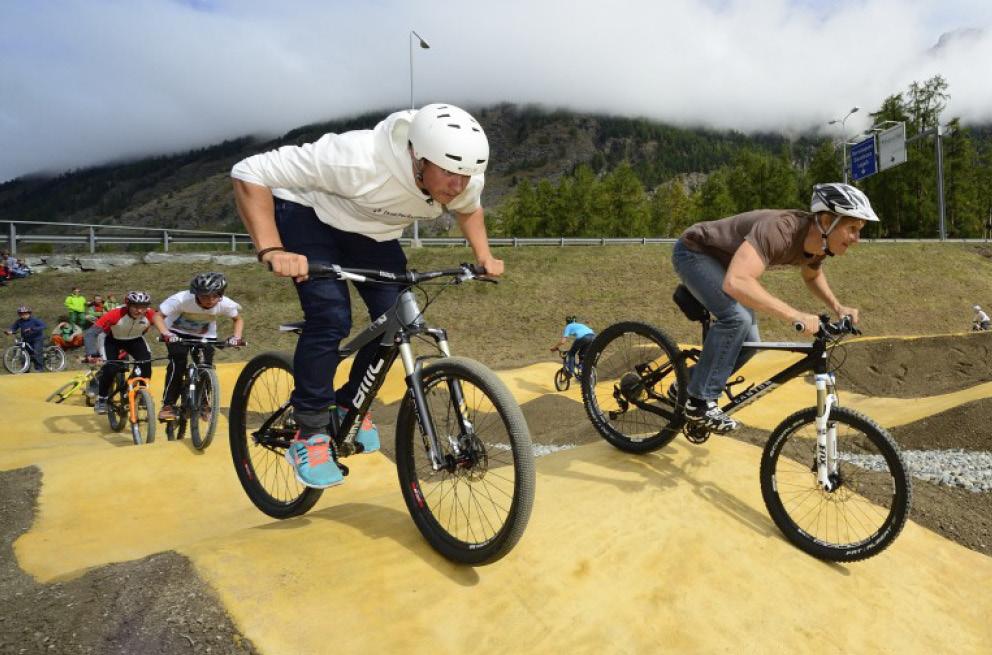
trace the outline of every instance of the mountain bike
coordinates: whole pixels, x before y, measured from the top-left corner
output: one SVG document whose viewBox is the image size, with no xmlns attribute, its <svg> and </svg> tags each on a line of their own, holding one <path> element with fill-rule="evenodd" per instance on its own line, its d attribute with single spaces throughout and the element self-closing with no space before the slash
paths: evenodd
<svg viewBox="0 0 992 655">
<path fill-rule="evenodd" d="M 19 336 L 15 336 L 15 343 L 6 349 L 3 356 L 4 367 L 10 374 L 20 374 L 27 371 L 31 363 L 34 352 L 33 347 Z M 60 371 L 65 367 L 66 359 L 64 351 L 58 345 L 50 345 L 43 348 L 43 365 L 45 370 L 52 372 Z"/>
<path fill-rule="evenodd" d="M 46 402 L 62 403 L 77 392 L 82 393 L 86 399 L 86 403 L 89 407 L 94 405 L 97 393 L 95 387 L 98 374 L 100 370 L 100 366 L 90 366 L 87 370 L 80 373 L 73 378 L 68 382 L 62 385 L 46 398 Z"/>
<path fill-rule="evenodd" d="M 183 380 L 184 387 L 175 405 L 176 418 L 165 421 L 168 440 L 183 439 L 188 425 L 193 446 L 199 450 L 205 450 L 213 440 L 220 411 L 220 387 L 218 377 L 213 365 L 206 363 L 205 348 L 210 347 L 222 349 L 229 346 L 228 342 L 214 339 L 180 338 L 172 342 L 190 347 L 189 355 Z"/>
<path fill-rule="evenodd" d="M 455 268 L 425 272 L 394 273 L 309 264 L 309 275 L 363 283 L 394 284 L 404 287 L 395 305 L 339 350 L 344 359 L 375 340 L 380 346 L 363 376 L 353 407 L 339 419 L 335 408 L 329 412 L 328 434 L 332 436 L 332 455 L 347 475 L 348 469 L 339 459 L 362 451 L 355 439 L 361 422 L 397 357 L 402 361 L 407 389 L 398 409 L 395 432 L 395 458 L 402 495 L 415 524 L 432 547 L 450 560 L 470 564 L 490 563 L 506 555 L 522 536 L 532 509 L 535 481 L 533 454 L 529 430 L 521 409 L 507 388 L 492 371 L 474 360 L 451 356 L 446 330 L 427 326 L 414 291 L 425 293 L 425 310 L 446 288 L 472 280 L 486 281 L 481 269 L 465 264 Z M 236 382 L 230 409 L 231 453 L 238 477 L 252 502 L 267 515 L 284 519 L 306 513 L 323 492 L 300 484 L 284 454 L 298 430 L 289 400 L 293 385 L 293 358 L 288 353 L 268 352 L 251 359 Z M 418 339 L 433 346 L 433 354 L 416 357 L 411 342 Z M 428 295 L 429 281 L 447 278 L 437 295 Z M 280 326 L 283 331 L 302 332 L 303 322 Z"/>
<path fill-rule="evenodd" d="M 554 382 L 556 390 L 561 392 L 569 389 L 573 377 L 577 380 L 581 378 L 582 367 L 581 363 L 577 360 L 574 365 L 575 368 L 574 373 L 569 371 L 566 365 L 567 355 L 567 350 L 558 349 L 557 352 L 562 362 L 561 368 L 555 373 Z"/>
<path fill-rule="evenodd" d="M 890 545 L 900 532 L 908 516 L 912 489 L 901 454 L 889 433 L 866 416 L 839 405 L 834 373 L 842 364 L 837 347 L 845 335 L 860 334 L 848 317 L 832 322 L 824 315 L 813 342 L 744 342 L 744 348 L 802 353 L 805 357 L 769 378 L 734 394 L 731 387 L 745 382 L 740 376 L 726 384 L 724 412 L 731 414 L 792 379 L 811 372 L 815 387 L 815 405 L 786 417 L 772 432 L 763 449 L 759 475 L 763 500 L 774 522 L 791 543 L 815 557 L 832 561 L 856 561 L 876 555 Z M 688 379 L 687 363 L 699 361 L 700 348 L 680 349 L 664 331 L 640 322 L 621 322 L 606 328 L 587 350 L 582 386 L 584 407 L 595 428 L 609 443 L 626 452 L 645 453 L 665 446 L 681 432 L 693 443 L 702 443 L 710 436 L 706 430 L 686 420 L 684 409 Z M 688 318 L 702 323 L 704 342 L 710 320 L 709 312 L 681 285 L 674 298 Z"/>
<path fill-rule="evenodd" d="M 148 388 L 149 380 L 141 375 L 141 364 L 151 365 L 151 360 L 140 362 L 136 361 L 130 374 L 126 375 L 124 366 L 119 367 L 112 381 L 107 400 L 107 415 L 111 430 L 121 433 L 126 425 L 130 425 L 132 438 L 135 445 L 154 442 L 156 429 L 154 400 Z M 105 363 L 127 364 L 129 360 L 109 360 Z"/>
</svg>

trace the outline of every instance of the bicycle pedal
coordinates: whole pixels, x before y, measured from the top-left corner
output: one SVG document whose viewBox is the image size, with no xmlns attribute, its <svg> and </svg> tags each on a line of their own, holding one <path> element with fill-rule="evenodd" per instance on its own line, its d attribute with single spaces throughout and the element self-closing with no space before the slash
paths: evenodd
<svg viewBox="0 0 992 655">
<path fill-rule="evenodd" d="M 710 432 L 702 427 L 689 423 L 683 427 L 683 433 L 687 440 L 694 444 L 701 444 L 706 442 L 710 436 Z"/>
</svg>

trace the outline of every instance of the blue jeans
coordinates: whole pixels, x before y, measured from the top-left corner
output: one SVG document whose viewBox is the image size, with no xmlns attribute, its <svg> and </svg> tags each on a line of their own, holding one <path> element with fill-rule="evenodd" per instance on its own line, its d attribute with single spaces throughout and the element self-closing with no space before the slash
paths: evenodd
<svg viewBox="0 0 992 655">
<path fill-rule="evenodd" d="M 716 319 L 708 331 L 699 361 L 690 373 L 690 380 L 687 391 L 690 396 L 706 400 L 714 400 L 719 398 L 729 377 L 754 355 L 754 349 L 741 349 L 744 341 L 760 341 L 760 335 L 753 311 L 745 307 L 722 290 L 726 269 L 720 261 L 708 255 L 691 251 L 679 239 L 674 246 L 672 261 L 675 270 L 685 285 Z"/>
<path fill-rule="evenodd" d="M 351 331 L 351 304 L 346 282 L 333 279 L 313 279 L 295 285 L 304 314 L 305 324 L 297 345 L 294 358 L 294 389 L 290 398 L 298 422 L 308 427 L 327 424 L 327 411 L 332 404 L 350 406 L 361 379 L 380 345 L 374 340 L 362 348 L 355 356 L 348 382 L 335 393 L 333 379 L 341 358 L 338 351 L 340 343 Z M 339 265 L 349 268 L 364 268 L 400 273 L 406 271 L 407 261 L 398 240 L 379 242 L 363 235 L 339 230 L 320 221 L 312 208 L 288 201 L 275 198 L 275 213 L 277 226 L 283 244 L 287 251 L 305 255 L 310 262 Z M 355 284 L 373 320 L 393 307 L 401 290 L 397 285 Z"/>
<path fill-rule="evenodd" d="M 44 371 L 44 349 L 45 347 L 43 334 L 38 336 L 30 336 L 24 339 L 31 348 L 30 358 L 33 363 L 35 371 Z"/>
<path fill-rule="evenodd" d="M 575 375 L 575 370 L 576 356 L 578 356 L 579 363 L 581 364 L 585 351 L 594 339 L 595 335 L 591 334 L 587 334 L 580 338 L 574 340 L 572 345 L 566 354 L 565 365 L 570 374 Z"/>
</svg>

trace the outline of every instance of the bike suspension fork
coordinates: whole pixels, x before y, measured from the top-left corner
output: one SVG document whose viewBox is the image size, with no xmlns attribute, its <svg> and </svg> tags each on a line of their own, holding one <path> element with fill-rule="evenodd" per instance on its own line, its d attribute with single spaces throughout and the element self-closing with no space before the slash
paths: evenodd
<svg viewBox="0 0 992 655">
<path fill-rule="evenodd" d="M 829 421 L 831 408 L 837 403 L 834 374 L 829 373 L 819 373 L 814 376 L 817 395 L 817 414 L 815 423 L 817 435 L 816 464 L 817 482 L 821 489 L 830 492 L 836 487 L 836 474 L 838 470 L 838 453 L 837 446 L 836 423 Z"/>
<path fill-rule="evenodd" d="M 437 471 L 445 467 L 446 463 L 441 455 L 442 450 L 439 445 L 433 419 L 429 412 L 420 368 L 417 363 L 411 345 L 407 340 L 398 345 L 400 357 L 405 370 L 408 389 L 413 397 L 417 417 L 422 433 L 427 437 L 428 451 L 433 471 Z"/>
</svg>

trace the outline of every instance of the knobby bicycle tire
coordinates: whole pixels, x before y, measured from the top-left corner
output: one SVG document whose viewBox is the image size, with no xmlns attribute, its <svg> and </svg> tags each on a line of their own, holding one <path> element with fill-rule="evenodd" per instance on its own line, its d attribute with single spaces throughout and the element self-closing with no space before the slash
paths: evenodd
<svg viewBox="0 0 992 655">
<path fill-rule="evenodd" d="M 187 418 L 185 412 L 185 407 L 178 403 L 175 410 L 176 417 L 174 420 L 166 421 L 166 432 L 167 440 L 172 441 L 178 439 L 184 439 L 187 425 Z"/>
<path fill-rule="evenodd" d="M 912 493 L 911 482 L 898 449 L 886 431 L 870 419 L 850 409 L 834 407 L 829 419 L 841 430 L 845 426 L 857 431 L 854 439 L 838 434 L 842 484 L 833 492 L 824 492 L 816 486 L 815 426 L 816 408 L 812 407 L 794 413 L 775 428 L 763 451 L 760 472 L 761 491 L 768 511 L 775 523 L 791 542 L 805 552 L 820 559 L 839 562 L 859 561 L 878 554 L 891 544 L 900 533 L 908 516 Z M 867 533 L 844 541 L 839 536 L 853 532 Z M 795 436 L 802 428 L 808 428 L 803 437 Z"/>
<path fill-rule="evenodd" d="M 447 558 L 456 562 L 476 565 L 494 562 L 507 554 L 521 538 L 531 515 L 535 484 L 533 449 L 526 420 L 511 393 L 493 372 L 477 361 L 451 356 L 437 361 L 421 371 L 427 403 L 441 445 L 451 463 L 450 440 L 470 442 L 475 452 L 472 464 L 434 472 L 426 455 L 426 438 L 421 431 L 416 404 L 411 393 L 406 395 L 398 411 L 396 426 L 396 461 L 402 494 L 416 525 L 430 545 Z M 473 427 L 473 436 L 464 435 L 464 427 L 454 420 L 450 380 L 458 380 L 464 394 L 464 404 Z M 435 411 L 434 403 L 445 405 L 445 410 Z"/>
<path fill-rule="evenodd" d="M 587 349 L 584 357 L 581 381 L 583 404 L 588 417 L 599 434 L 614 447 L 629 453 L 644 453 L 656 450 L 670 443 L 680 433 L 685 421 L 681 408 L 684 404 L 688 376 L 682 354 L 674 341 L 658 328 L 639 322 L 622 322 L 610 326 L 598 334 Z M 651 393 L 664 398 L 667 389 L 673 382 L 677 382 L 678 394 L 677 406 L 666 400 L 664 410 L 673 417 L 668 418 L 639 409 L 630 402 L 625 410 L 618 395 L 634 393 L 623 389 L 633 388 L 640 394 Z M 657 376 L 658 380 L 651 379 L 646 388 L 642 382 L 650 376 Z M 658 405 L 658 401 L 650 400 L 649 405 Z M 609 409 L 613 404 L 617 405 L 617 410 Z"/>
<path fill-rule="evenodd" d="M 204 450 L 209 446 L 213 439 L 217 424 L 219 413 L 220 392 L 219 381 L 215 370 L 211 368 L 199 369 L 196 388 L 191 395 L 192 402 L 187 413 L 192 444 L 197 450 Z M 204 403 L 208 403 L 208 412 L 207 419 L 203 421 L 202 416 Z"/>
<path fill-rule="evenodd" d="M 128 416 L 129 411 L 125 385 L 120 385 L 120 376 L 116 375 L 112 383 L 107 399 L 107 414 L 109 425 L 112 431 L 117 432 L 121 432 L 129 421 Z"/>
<path fill-rule="evenodd" d="M 281 519 L 302 515 L 314 505 L 322 494 L 322 490 L 308 487 L 298 481 L 291 466 L 284 457 L 284 449 L 268 449 L 256 443 L 251 433 L 273 414 L 275 409 L 264 403 L 268 396 L 277 404 L 288 400 L 292 385 L 293 363 L 291 354 L 281 352 L 266 352 L 255 357 L 242 369 L 233 391 L 229 419 L 229 436 L 232 459 L 240 482 L 246 493 L 255 506 L 267 515 Z M 295 430 L 290 409 L 280 420 L 280 426 Z M 269 378 L 279 376 L 281 371 L 282 377 L 288 376 L 289 387 L 268 383 Z"/>
<path fill-rule="evenodd" d="M 149 391 L 145 389 L 138 389 L 135 394 L 135 405 L 136 421 L 131 423 L 132 437 L 135 445 L 140 445 L 143 443 L 153 443 L 155 438 L 156 428 L 155 408 L 153 399 Z M 142 426 L 144 426 L 144 434 L 142 434 Z"/>
</svg>

